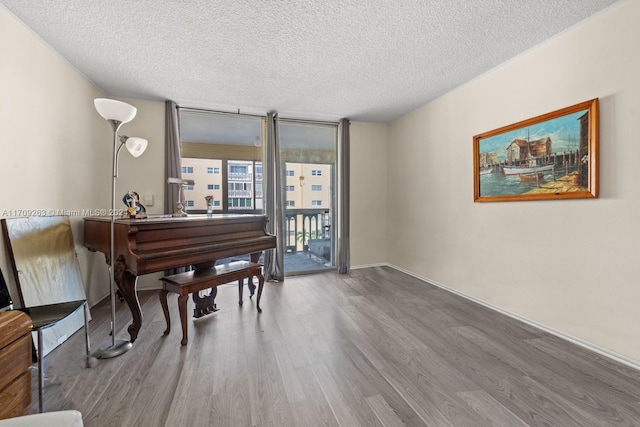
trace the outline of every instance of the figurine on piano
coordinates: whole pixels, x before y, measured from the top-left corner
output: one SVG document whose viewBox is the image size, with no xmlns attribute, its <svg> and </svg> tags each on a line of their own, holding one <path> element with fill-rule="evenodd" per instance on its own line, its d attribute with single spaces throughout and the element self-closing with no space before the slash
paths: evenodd
<svg viewBox="0 0 640 427">
<path fill-rule="evenodd" d="M 126 193 L 122 200 L 127 207 L 127 216 L 130 218 L 147 218 L 146 208 L 140 203 L 139 198 L 139 194 L 134 191 L 130 191 Z"/>
</svg>

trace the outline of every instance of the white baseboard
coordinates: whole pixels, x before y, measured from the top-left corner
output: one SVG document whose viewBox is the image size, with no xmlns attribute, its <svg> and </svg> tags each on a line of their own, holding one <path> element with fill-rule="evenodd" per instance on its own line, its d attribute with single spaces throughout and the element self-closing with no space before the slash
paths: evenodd
<svg viewBox="0 0 640 427">
<path fill-rule="evenodd" d="M 110 298 L 110 292 L 106 292 L 108 293 L 104 294 L 98 298 L 90 301 L 88 301 L 88 305 L 90 309 L 102 301 L 107 298 Z"/>
<path fill-rule="evenodd" d="M 387 263 L 385 263 L 380 266 L 387 266 L 407 274 L 418 279 L 471 301 L 490 309 L 510 317 L 563 339 L 613 360 L 640 371 L 640 362 L 604 348 L 561 331 L 555 329 L 515 313 L 508 311 L 479 299 L 456 290 L 432 280 L 421 276 L 397 266 Z"/>
<path fill-rule="evenodd" d="M 157 285 L 151 285 L 139 287 L 135 287 L 137 292 L 144 291 L 150 291 L 161 290 L 162 286 L 159 284 Z M 96 299 L 97 300 L 88 301 L 89 309 L 106 299 L 110 299 L 110 292 L 107 293 Z M 116 304 L 119 304 L 118 298 L 116 295 Z M 127 304 L 124 301 L 123 304 Z"/>
<path fill-rule="evenodd" d="M 350 270 L 354 270 L 368 268 L 386 266 L 391 266 L 387 263 L 374 263 L 376 264 L 371 264 L 352 266 L 351 265 Z"/>
</svg>

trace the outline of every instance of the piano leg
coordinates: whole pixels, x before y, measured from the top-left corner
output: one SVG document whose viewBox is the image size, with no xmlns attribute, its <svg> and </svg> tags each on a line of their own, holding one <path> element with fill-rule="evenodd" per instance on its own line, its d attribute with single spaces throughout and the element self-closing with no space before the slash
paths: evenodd
<svg viewBox="0 0 640 427">
<path fill-rule="evenodd" d="M 116 274 L 116 283 L 120 292 L 124 298 L 128 305 L 132 314 L 133 322 L 128 328 L 131 343 L 135 342 L 142 324 L 142 313 L 138 298 L 136 289 L 137 285 L 137 276 L 125 269 L 120 274 Z M 116 273 L 118 273 L 118 269 L 116 267 Z"/>
</svg>

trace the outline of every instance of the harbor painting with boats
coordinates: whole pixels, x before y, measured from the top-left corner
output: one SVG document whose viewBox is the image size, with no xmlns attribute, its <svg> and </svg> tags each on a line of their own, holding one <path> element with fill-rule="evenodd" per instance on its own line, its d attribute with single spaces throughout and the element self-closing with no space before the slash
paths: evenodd
<svg viewBox="0 0 640 427">
<path fill-rule="evenodd" d="M 595 181 L 596 173 L 595 163 L 597 155 L 597 99 L 492 131 L 474 137 L 475 201 L 526 200 L 557 198 L 596 197 Z"/>
</svg>

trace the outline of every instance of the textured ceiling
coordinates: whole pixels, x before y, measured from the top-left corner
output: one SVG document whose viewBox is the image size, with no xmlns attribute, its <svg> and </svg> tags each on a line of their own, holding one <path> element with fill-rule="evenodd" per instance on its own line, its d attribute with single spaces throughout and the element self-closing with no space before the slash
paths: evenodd
<svg viewBox="0 0 640 427">
<path fill-rule="evenodd" d="M 389 122 L 510 59 L 617 1 L 609 0 L 325 0 L 320 2 L 296 0 L 164 0 L 0 0 L 3 5 L 105 92 L 109 96 L 162 100 L 170 99 L 182 106 L 259 114 L 275 110 L 283 117 L 335 120 L 344 117 L 360 121 Z"/>
</svg>

